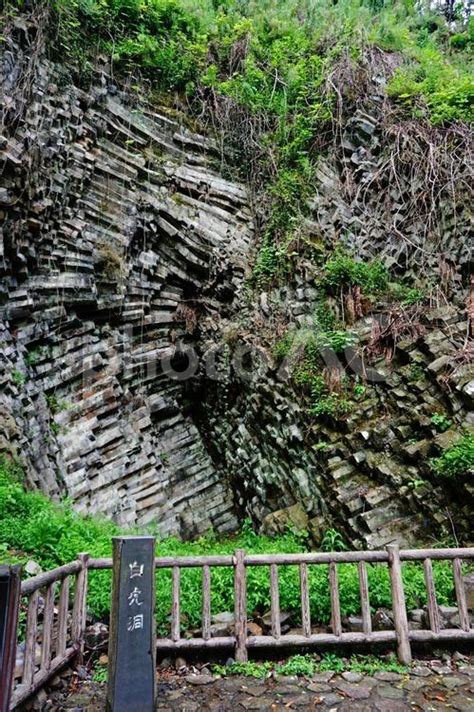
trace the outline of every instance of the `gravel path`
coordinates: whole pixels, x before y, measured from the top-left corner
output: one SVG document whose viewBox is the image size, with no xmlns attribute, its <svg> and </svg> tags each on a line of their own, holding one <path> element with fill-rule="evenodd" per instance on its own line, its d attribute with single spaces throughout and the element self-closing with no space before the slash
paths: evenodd
<svg viewBox="0 0 474 712">
<path fill-rule="evenodd" d="M 456 668 L 440 663 L 418 664 L 407 674 L 379 672 L 372 676 L 355 673 L 319 673 L 308 679 L 292 677 L 271 678 L 264 680 L 242 677 L 215 678 L 210 674 L 189 674 L 182 676 L 166 673 L 159 673 L 157 710 L 173 712 L 221 712 L 245 710 L 268 710 L 274 712 L 294 709 L 345 710 L 352 712 L 416 712 L 420 710 L 456 710 L 460 712 L 474 712 L 474 665 L 466 664 Z M 102 712 L 105 708 L 105 686 L 86 681 L 63 702 L 54 701 L 52 692 L 42 710 L 67 710 L 77 712 Z"/>
</svg>

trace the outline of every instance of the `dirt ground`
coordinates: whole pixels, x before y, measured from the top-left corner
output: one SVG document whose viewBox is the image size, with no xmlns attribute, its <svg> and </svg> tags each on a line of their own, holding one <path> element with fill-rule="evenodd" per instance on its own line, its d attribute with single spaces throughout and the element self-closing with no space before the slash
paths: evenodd
<svg viewBox="0 0 474 712">
<path fill-rule="evenodd" d="M 407 712 L 453 710 L 461 712 L 474 712 L 474 661 L 455 665 L 436 660 L 416 663 L 409 673 L 378 672 L 373 675 L 349 672 L 341 674 L 328 672 L 316 674 L 311 678 L 281 677 L 273 676 L 263 680 L 238 676 L 216 677 L 205 668 L 180 674 L 160 670 L 157 675 L 157 710 L 176 712 L 237 712 L 241 710 L 268 710 L 274 712 L 293 709 L 346 710 L 353 712 Z M 102 712 L 105 708 L 106 686 L 90 680 L 72 679 L 67 693 L 60 689 L 46 692 L 40 709 L 76 712 Z M 140 712 L 137 708 L 130 712 Z"/>
</svg>

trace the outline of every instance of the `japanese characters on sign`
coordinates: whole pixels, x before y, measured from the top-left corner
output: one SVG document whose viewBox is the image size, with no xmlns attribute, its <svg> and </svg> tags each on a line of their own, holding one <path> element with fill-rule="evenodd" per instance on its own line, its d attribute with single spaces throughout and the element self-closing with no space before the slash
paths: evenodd
<svg viewBox="0 0 474 712">
<path fill-rule="evenodd" d="M 107 706 L 108 712 L 128 712 L 133 709 L 137 712 L 152 712 L 154 708 L 155 680 L 154 605 L 154 548 L 155 540 L 151 537 L 116 537 L 113 542 L 114 546 L 114 581 L 111 623 L 111 641 L 109 661 L 109 684 Z"/>
<path fill-rule="evenodd" d="M 139 614 L 135 615 L 131 613 L 128 617 L 127 622 L 127 630 L 130 632 L 143 629 L 144 625 L 144 614 Z M 128 604 L 130 608 L 135 607 L 139 607 L 143 605 L 143 601 L 140 599 L 141 591 L 139 587 L 135 585 L 128 596 Z M 129 564 L 129 569 L 130 573 L 129 578 L 130 581 L 135 578 L 139 578 L 143 577 L 144 569 L 144 564 L 135 561 Z"/>
</svg>

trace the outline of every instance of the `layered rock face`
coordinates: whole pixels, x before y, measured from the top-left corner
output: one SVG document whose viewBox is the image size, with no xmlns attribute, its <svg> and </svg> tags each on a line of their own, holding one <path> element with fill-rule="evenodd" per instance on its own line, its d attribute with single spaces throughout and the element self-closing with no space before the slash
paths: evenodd
<svg viewBox="0 0 474 712">
<path fill-rule="evenodd" d="M 229 490 L 211 461 L 197 428 L 177 404 L 182 382 L 163 373 L 162 357 L 171 369 L 174 349 L 183 341 L 192 341 L 199 311 L 226 312 L 238 301 L 253 229 L 245 187 L 222 179 L 216 170 L 219 155 L 212 140 L 191 132 L 179 121 L 119 93 L 105 74 L 89 93 L 80 90 L 61 76 L 61 70 L 42 59 L 34 65 L 27 51 L 36 30 L 19 22 L 3 67 L 4 90 L 13 110 L 22 111 L 21 120 L 4 126 L 1 252 L 1 317 L 2 408 L 0 426 L 3 447 L 21 457 L 30 483 L 52 494 L 67 493 L 80 511 L 102 511 L 124 524 L 157 524 L 163 534 L 195 535 L 213 527 L 221 531 L 237 527 Z M 23 105 L 13 91 L 20 77 L 28 70 L 33 79 Z"/>
<path fill-rule="evenodd" d="M 349 121 L 341 138 L 342 155 L 319 160 L 311 217 L 306 227 L 311 240 L 337 245 L 342 241 L 362 260 L 380 256 L 395 274 L 412 275 L 430 285 L 430 304 L 419 310 L 387 312 L 386 305 L 374 304 L 365 318 L 355 318 L 350 330 L 358 337 L 358 354 L 368 354 L 381 331 L 391 334 L 385 353 L 367 358 L 354 369 L 345 369 L 338 359 L 342 372 L 358 371 L 367 386 L 364 396 L 352 405 L 349 416 L 337 422 L 311 418 L 295 392 L 291 395 L 287 369 L 272 364 L 271 351 L 275 333 L 313 329 L 320 296 L 313 262 L 300 258 L 292 284 L 255 295 L 253 311 L 234 328 L 248 345 L 260 370 L 254 379 L 249 371 L 243 389 L 232 368 L 224 369 L 212 403 L 223 404 L 217 411 L 203 400 L 200 414 L 208 442 L 214 444 L 214 458 L 234 480 L 238 505 L 268 532 L 283 531 L 288 525 L 309 531 L 317 543 L 328 528 L 336 528 L 357 546 L 376 547 L 393 540 L 419 545 L 423 541 L 470 537 L 474 488 L 469 475 L 450 483 L 434 475 L 428 460 L 455 442 L 460 432 L 474 428 L 473 325 L 467 314 L 474 294 L 468 278 L 472 263 L 473 234 L 469 216 L 469 200 L 460 205 L 443 195 L 424 226 L 416 216 L 413 199 L 420 187 L 413 184 L 412 169 L 389 182 L 390 155 L 383 149 L 383 115 L 375 100 L 372 115 L 360 111 Z M 469 161 L 459 167 L 459 175 L 468 178 Z M 438 415 L 445 418 L 440 429 L 435 423 Z"/>
<path fill-rule="evenodd" d="M 244 514 L 268 531 L 279 531 L 289 524 L 309 530 L 317 543 L 327 527 L 339 528 L 354 545 L 377 546 L 396 539 L 413 543 L 468 530 L 473 491 L 466 479 L 453 491 L 431 475 L 426 461 L 464 425 L 474 425 L 472 367 L 455 359 L 469 335 L 460 276 L 470 260 L 466 212 L 450 206 L 438 228 L 439 248 L 430 252 L 414 221 L 408 242 L 386 237 L 385 227 L 401 224 L 406 186 L 392 186 L 384 207 L 376 185 L 371 206 L 366 193 L 347 193 L 347 166 L 351 164 L 361 185 L 369 185 L 383 164 L 376 125 L 362 114 L 346 129 L 344 161 L 321 161 L 315 190 L 313 231 L 335 241 L 344 233 L 347 244 L 363 258 L 381 253 L 396 268 L 406 270 L 411 254 L 429 253 L 425 268 L 432 269 L 440 254 L 450 266 L 454 305 L 434 304 L 416 338 L 401 340 L 390 365 L 382 358 L 373 365 L 381 376 L 345 421 L 334 423 L 310 420 L 286 378 L 269 355 L 280 325 L 308 326 L 318 300 L 310 265 L 303 264 L 290 285 L 249 297 L 246 280 L 255 243 L 253 213 L 246 187 L 223 176 L 221 152 L 212 138 L 199 134 L 180 114 L 148 104 L 133 91 L 120 91 L 104 69 L 86 92 L 74 85 L 64 69 L 41 56 L 41 30 L 20 19 L 12 25 L 1 71 L 5 111 L 0 150 L 3 167 L 0 207 L 3 220 L 0 235 L 0 448 L 21 458 L 30 484 L 56 496 L 67 494 L 80 511 L 104 512 L 122 524 L 157 525 L 161 533 L 191 537 L 210 529 L 233 531 Z M 375 319 L 371 316 L 354 323 L 362 346 L 369 343 Z M 430 416 L 444 412 L 453 426 L 438 434 Z"/>
<path fill-rule="evenodd" d="M 425 541 L 469 537 L 474 489 L 467 476 L 451 484 L 434 477 L 427 461 L 455 441 L 460 428 L 473 426 L 472 396 L 473 392 L 472 368 L 461 368 L 453 380 L 443 383 L 443 364 L 450 363 L 454 341 L 463 342 L 466 324 L 451 312 L 432 312 L 433 328 L 415 343 L 400 343 L 397 359 L 388 367 L 381 361 L 377 366 L 382 382 L 368 386 L 363 400 L 355 405 L 348 418 L 336 424 L 314 422 L 294 396 L 290 396 L 288 384 L 279 376 L 279 370 L 269 368 L 253 381 L 239 384 L 232 372 L 216 386 L 215 395 L 200 405 L 200 420 L 208 442 L 213 444 L 214 460 L 222 463 L 222 472 L 233 477 L 238 505 L 268 533 L 283 532 L 288 525 L 308 531 L 318 543 L 328 528 L 336 528 L 355 546 L 376 547 L 394 540 L 415 545 Z M 446 432 L 437 432 L 432 420 L 433 413 L 449 413 L 450 427 Z M 353 327 L 360 332 L 362 346 L 368 343 L 373 320 L 369 318 Z"/>
</svg>

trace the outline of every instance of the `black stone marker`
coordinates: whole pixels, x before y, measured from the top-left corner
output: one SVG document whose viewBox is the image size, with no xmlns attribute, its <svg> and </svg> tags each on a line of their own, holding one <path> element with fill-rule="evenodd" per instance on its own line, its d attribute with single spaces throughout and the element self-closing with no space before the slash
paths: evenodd
<svg viewBox="0 0 474 712">
<path fill-rule="evenodd" d="M 8 712 L 13 680 L 13 676 L 16 654 L 16 643 L 19 605 L 21 585 L 20 566 L 0 566 L 0 712 Z"/>
<path fill-rule="evenodd" d="M 108 712 L 153 712 L 155 705 L 155 678 L 156 672 L 154 604 L 155 597 L 154 584 L 155 578 L 154 561 L 155 537 L 113 537 L 113 580 L 110 631 L 107 705 Z"/>
</svg>

